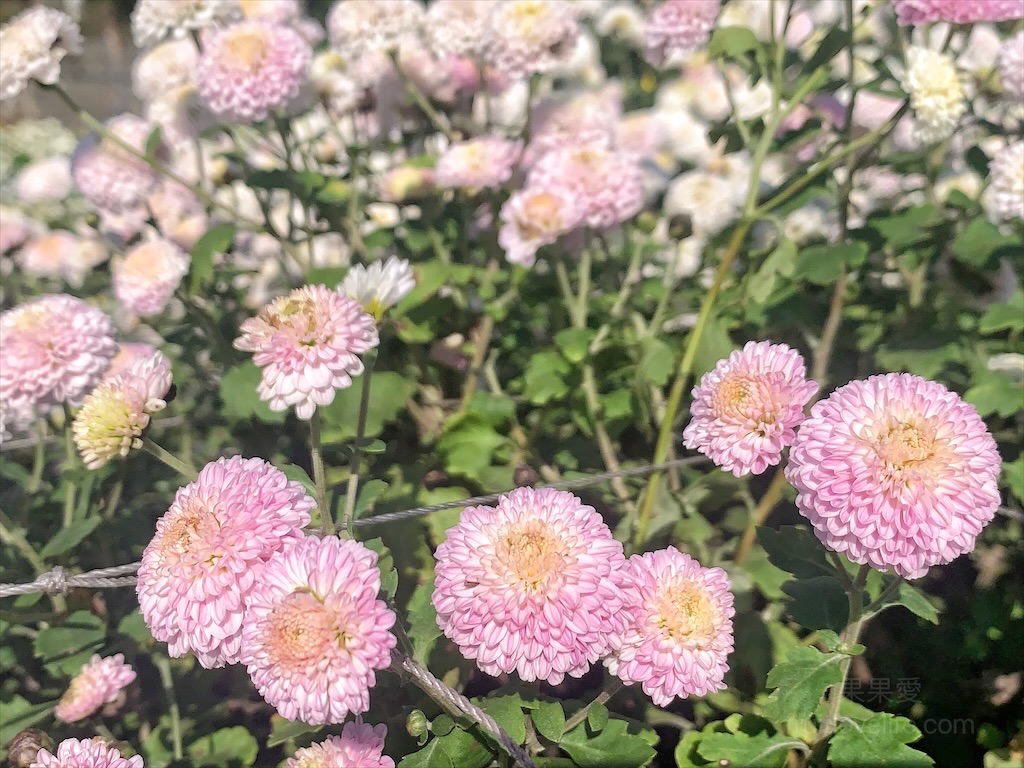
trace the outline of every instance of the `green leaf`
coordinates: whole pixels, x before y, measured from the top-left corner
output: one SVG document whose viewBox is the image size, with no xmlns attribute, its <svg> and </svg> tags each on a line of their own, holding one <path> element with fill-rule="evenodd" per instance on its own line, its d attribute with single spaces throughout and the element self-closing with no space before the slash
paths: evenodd
<svg viewBox="0 0 1024 768">
<path fill-rule="evenodd" d="M 1004 249 L 1019 249 L 1019 243 L 1013 237 L 1002 234 L 997 227 L 982 216 L 974 217 L 953 242 L 951 248 L 953 254 L 957 259 L 966 264 L 977 267 L 984 266 L 991 256 L 997 251 Z"/>
<path fill-rule="evenodd" d="M 235 236 L 237 229 L 235 225 L 226 223 L 215 226 L 208 230 L 193 246 L 191 250 L 191 262 L 189 278 L 189 295 L 193 296 L 212 281 L 214 272 L 213 267 L 213 253 L 226 253 L 229 249 Z"/>
<path fill-rule="evenodd" d="M 424 748 L 403 758 L 398 764 L 398 768 L 483 768 L 491 763 L 494 752 L 469 733 L 457 727 L 442 736 L 436 736 L 428 742 Z"/>
<path fill-rule="evenodd" d="M 437 621 L 437 614 L 431 599 L 434 589 L 434 579 L 432 575 L 428 582 L 418 585 L 414 590 L 407 607 L 408 636 L 412 642 L 414 651 L 413 659 L 425 667 L 431 652 L 441 634 Z"/>
<path fill-rule="evenodd" d="M 785 661 L 777 665 L 768 673 L 767 686 L 776 689 L 770 696 L 763 709 L 763 715 L 776 723 L 782 723 L 787 720 L 809 718 L 815 711 L 825 691 L 829 686 L 842 680 L 840 661 L 847 657 L 837 653 L 825 654 L 812 647 L 798 646 L 789 652 Z"/>
<path fill-rule="evenodd" d="M 538 732 L 547 739 L 557 742 L 562 738 L 565 724 L 565 714 L 561 702 L 557 701 L 538 701 L 531 712 L 531 717 Z"/>
<path fill-rule="evenodd" d="M 677 768 L 702 768 L 710 763 L 701 758 L 698 753 L 698 748 L 704 734 L 694 730 L 684 732 L 674 751 L 674 757 Z"/>
<path fill-rule="evenodd" d="M 600 732 L 594 733 L 586 725 L 573 729 L 562 738 L 558 745 L 582 768 L 638 768 L 649 765 L 656 755 L 656 751 L 647 737 L 635 731 L 640 730 L 625 721 L 620 719 L 611 719 Z"/>
<path fill-rule="evenodd" d="M 1017 290 L 1008 302 L 991 305 L 979 321 L 979 331 L 984 334 L 988 334 L 1005 329 L 1018 330 L 1024 329 L 1024 290 Z"/>
<path fill-rule="evenodd" d="M 570 387 L 567 379 L 571 371 L 571 365 L 562 355 L 551 351 L 539 351 L 531 357 L 524 373 L 524 383 L 523 396 L 533 405 L 543 405 L 553 400 L 560 400 L 570 393 Z"/>
<path fill-rule="evenodd" d="M 1004 462 L 1002 466 L 1002 480 L 1004 484 L 1018 500 L 1024 501 L 1024 455 L 1017 458 L 1014 462 Z"/>
<path fill-rule="evenodd" d="M 9 742 L 19 731 L 33 726 L 52 715 L 52 710 L 56 702 L 48 701 L 36 704 L 32 704 L 22 697 L 15 694 L 9 699 L 0 699 L 0 710 L 3 714 L 0 718 L 0 744 L 6 746 Z"/>
<path fill-rule="evenodd" d="M 816 285 L 829 285 L 835 282 L 847 267 L 856 267 L 863 263 L 868 251 L 867 243 L 862 242 L 852 242 L 843 244 L 814 245 L 800 250 L 794 270 L 794 275 Z"/>
<path fill-rule="evenodd" d="M 524 742 L 526 738 L 526 717 L 523 711 L 523 705 L 521 697 L 517 695 L 503 695 L 475 701 L 481 708 L 495 719 L 498 723 L 515 742 L 520 743 Z"/>
<path fill-rule="evenodd" d="M 219 389 L 220 397 L 223 403 L 222 412 L 226 416 L 237 419 L 255 418 L 268 423 L 283 423 L 286 417 L 285 412 L 271 411 L 266 402 L 260 399 L 257 390 L 261 377 L 261 371 L 250 360 L 230 368 L 222 377 Z"/>
<path fill-rule="evenodd" d="M 780 734 L 771 735 L 764 733 L 752 735 L 737 731 L 737 733 L 711 733 L 702 738 L 697 749 L 700 756 L 717 764 L 747 768 L 780 768 L 786 764 L 789 752 L 793 747 L 802 743 Z"/>
<path fill-rule="evenodd" d="M 150 132 L 145 143 L 144 154 L 145 158 L 151 162 L 157 160 L 156 156 L 162 145 L 162 127 L 158 124 Z"/>
<path fill-rule="evenodd" d="M 748 52 L 757 52 L 761 46 L 757 38 L 749 28 L 740 26 L 724 26 L 716 28 L 708 45 L 709 58 L 714 59 L 727 58 L 736 59 Z"/>
<path fill-rule="evenodd" d="M 39 556 L 45 560 L 62 554 L 73 548 L 86 538 L 98 525 L 102 519 L 97 516 L 76 521 L 67 527 L 60 530 L 51 538 L 39 553 Z"/>
<path fill-rule="evenodd" d="M 378 554 L 377 566 L 381 573 L 381 592 L 389 602 L 393 601 L 398 585 L 398 574 L 391 551 L 383 542 L 381 538 L 377 537 L 363 542 L 365 546 Z"/>
<path fill-rule="evenodd" d="M 453 474 L 463 475 L 469 477 L 478 477 L 480 472 L 489 467 L 495 450 L 508 442 L 508 438 L 496 430 L 492 425 L 476 414 L 467 413 L 449 420 L 445 433 L 441 436 L 436 445 L 437 453 L 442 457 L 446 470 Z"/>
<path fill-rule="evenodd" d="M 588 328 L 568 328 L 557 333 L 554 338 L 555 343 L 567 360 L 575 364 L 579 364 L 587 358 L 589 346 L 596 332 Z"/>
<path fill-rule="evenodd" d="M 838 632 L 845 628 L 849 612 L 849 601 L 845 590 L 836 578 L 831 576 L 818 576 L 805 579 L 788 581 L 781 589 L 792 598 L 787 605 L 787 609 L 792 619 L 807 629 L 830 629 Z"/>
<path fill-rule="evenodd" d="M 900 583 L 899 592 L 880 607 L 902 605 L 919 617 L 933 624 L 938 624 L 939 618 L 939 612 L 923 593 L 906 581 Z"/>
<path fill-rule="evenodd" d="M 383 430 L 385 425 L 395 420 L 404 409 L 406 403 L 416 388 L 416 381 L 398 373 L 389 371 L 373 371 L 370 386 L 370 393 L 364 435 L 368 437 L 377 437 Z M 331 427 L 331 438 L 338 440 L 354 438 L 357 433 L 362 381 L 361 377 L 353 380 L 353 386 L 337 391 L 333 403 L 321 409 L 325 423 Z"/>
<path fill-rule="evenodd" d="M 757 535 L 759 543 L 767 552 L 770 560 L 775 566 L 800 578 L 808 578 L 824 575 L 832 576 L 835 570 L 826 558 L 825 552 L 819 542 L 807 528 L 802 526 L 783 526 L 777 530 L 763 526 L 758 528 Z"/>
<path fill-rule="evenodd" d="M 609 712 L 607 707 L 600 703 L 595 702 L 591 707 L 588 713 L 587 720 L 587 724 L 593 731 L 597 732 L 603 730 L 607 725 L 609 721 Z"/>
<path fill-rule="evenodd" d="M 61 623 L 41 630 L 35 639 L 33 644 L 35 656 L 47 662 L 68 657 L 79 651 L 96 649 L 104 641 L 105 629 L 101 619 L 88 611 L 77 611 L 65 617 Z"/>
<path fill-rule="evenodd" d="M 774 289 L 778 275 L 791 276 L 795 271 L 797 259 L 797 248 L 795 243 L 787 238 L 780 241 L 774 250 L 766 257 L 757 271 L 753 273 L 747 281 L 746 287 L 747 295 L 751 300 L 759 304 L 764 304 L 772 293 Z"/>
<path fill-rule="evenodd" d="M 1024 409 L 1024 384 L 1012 381 L 1008 376 L 999 372 L 987 372 L 984 380 L 968 389 L 964 394 L 964 399 L 975 406 L 982 417 L 986 417 L 996 413 L 1004 417 L 1009 417 Z"/>
<path fill-rule="evenodd" d="M 735 347 L 729 335 L 725 322 L 718 316 L 710 316 L 697 345 L 697 350 L 694 360 L 693 373 L 696 378 L 714 368 L 720 360 L 728 356 Z"/>
<path fill-rule="evenodd" d="M 299 721 L 288 720 L 275 713 L 271 717 L 271 730 L 267 740 L 267 747 L 274 747 L 307 735 L 316 734 L 322 730 L 323 726 L 315 726 Z"/>
<path fill-rule="evenodd" d="M 828 757 L 833 768 L 862 768 L 867 765 L 873 768 L 927 768 L 935 763 L 931 757 L 906 745 L 919 739 L 922 735 L 910 720 L 887 713 L 879 713 L 864 722 L 843 721 L 829 743 Z"/>
<path fill-rule="evenodd" d="M 259 750 L 258 743 L 248 728 L 240 725 L 227 728 L 223 728 L 196 741 L 188 746 L 187 751 L 192 760 L 199 764 L 230 768 L 245 768 L 254 764 Z"/>
<path fill-rule="evenodd" d="M 890 247 L 898 249 L 926 238 L 930 236 L 929 229 L 932 225 L 942 220 L 943 216 L 937 206 L 931 203 L 908 207 L 896 212 L 878 211 L 869 216 L 869 224 Z"/>
<path fill-rule="evenodd" d="M 641 341 L 642 354 L 637 369 L 637 377 L 641 383 L 650 384 L 660 387 L 666 385 L 675 367 L 675 360 L 672 348 L 662 340 L 649 336 Z"/>
<path fill-rule="evenodd" d="M 315 498 L 317 494 L 316 484 L 302 467 L 292 464 L 285 464 L 278 467 L 281 471 L 289 480 L 300 483 L 311 497 Z M 328 506 L 331 501 L 328 500 Z"/>
</svg>

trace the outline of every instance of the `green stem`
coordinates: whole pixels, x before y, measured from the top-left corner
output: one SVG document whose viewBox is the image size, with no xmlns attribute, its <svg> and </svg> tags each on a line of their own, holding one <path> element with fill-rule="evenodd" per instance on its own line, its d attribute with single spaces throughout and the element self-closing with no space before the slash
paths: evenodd
<svg viewBox="0 0 1024 768">
<path fill-rule="evenodd" d="M 817 734 L 815 752 L 821 751 L 836 728 L 845 685 L 852 660 L 852 656 L 847 656 L 840 661 L 841 680 L 830 686 L 826 693 L 827 709 Z M 841 644 L 847 646 L 857 643 L 864 619 L 864 611 L 863 596 L 865 583 L 871 567 L 865 564 L 861 567 L 848 592 L 849 602 L 849 616 L 848 623 L 841 637 Z"/>
<path fill-rule="evenodd" d="M 321 417 L 318 407 L 312 415 L 309 422 L 310 428 L 310 453 L 316 491 L 316 500 L 321 522 L 321 527 L 325 535 L 331 535 L 335 532 L 330 507 L 328 503 L 326 475 L 322 452 Z"/>
<path fill-rule="evenodd" d="M 864 610 L 865 617 L 869 617 L 883 609 L 888 607 L 888 600 L 897 594 L 904 580 L 902 576 L 897 576 L 894 580 L 890 582 L 876 600 L 869 604 Z"/>
<path fill-rule="evenodd" d="M 168 466 L 176 471 L 183 476 L 190 482 L 194 481 L 198 475 L 198 471 L 192 466 L 184 462 L 157 444 L 149 437 L 143 438 L 143 449 Z"/>
<path fill-rule="evenodd" d="M 71 428 L 72 420 L 69 410 L 65 409 L 64 441 L 65 445 L 65 460 L 62 471 L 65 473 L 77 466 L 78 459 Z M 67 479 L 63 508 L 62 527 L 67 529 L 74 521 L 74 514 L 77 488 L 77 484 Z"/>
<path fill-rule="evenodd" d="M 45 464 L 46 432 L 46 421 L 42 418 L 38 420 L 37 429 L 38 436 L 35 447 L 32 471 L 26 487 L 26 493 L 31 495 L 37 492 L 41 485 L 42 477 Z"/>
<path fill-rule="evenodd" d="M 4 513 L 0 510 L 0 543 L 14 547 L 31 566 L 37 575 L 41 575 L 49 570 L 46 564 L 35 551 L 23 534 Z M 55 613 L 61 614 L 66 612 L 66 601 L 62 595 L 51 595 L 50 600 Z"/>
<path fill-rule="evenodd" d="M 786 479 L 784 473 L 784 464 L 777 468 L 770 484 L 753 512 L 739 544 L 733 559 L 734 565 L 741 566 L 750 552 L 754 543 L 758 526 L 762 525 L 770 513 L 779 503 L 786 485 Z"/>
<path fill-rule="evenodd" d="M 360 463 L 368 411 L 370 392 L 370 384 L 376 359 L 376 350 L 371 350 L 366 356 L 357 426 L 357 432 L 355 441 L 352 447 L 352 454 L 346 496 L 346 502 L 342 524 L 344 535 L 352 539 L 355 507 L 359 482 Z"/>
<path fill-rule="evenodd" d="M 389 54 L 395 69 L 404 86 L 407 93 L 428 118 L 432 125 L 446 137 L 449 141 L 453 142 L 458 140 L 446 118 L 437 111 L 412 80 L 405 72 L 400 65 L 396 51 L 392 50 Z"/>
<path fill-rule="evenodd" d="M 183 756 L 182 736 L 180 712 L 176 698 L 172 674 L 169 659 L 162 655 L 154 655 L 153 660 L 159 672 L 162 685 L 168 701 L 168 710 L 171 721 L 171 732 L 173 755 L 174 760 L 181 760 Z"/>
<path fill-rule="evenodd" d="M 587 719 L 591 710 L 594 705 L 603 705 L 622 688 L 622 683 L 618 678 L 610 677 L 606 683 L 604 689 L 589 703 L 569 718 L 567 719 L 563 728 L 563 733 L 568 733 L 585 720 Z"/>
<path fill-rule="evenodd" d="M 463 385 L 463 389 L 460 400 L 459 413 L 465 411 L 476 389 L 493 333 L 495 321 L 489 310 L 485 307 L 484 314 L 475 338 L 468 373 Z M 491 257 L 487 265 L 485 273 L 480 285 L 479 294 L 489 293 L 500 265 L 496 257 Z M 513 286 L 512 291 L 517 290 Z"/>
</svg>

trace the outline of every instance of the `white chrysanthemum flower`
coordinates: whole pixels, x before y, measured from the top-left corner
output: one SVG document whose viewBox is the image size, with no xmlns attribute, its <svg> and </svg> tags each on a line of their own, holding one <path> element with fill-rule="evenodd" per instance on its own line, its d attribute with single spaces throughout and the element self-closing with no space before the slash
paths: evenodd
<svg viewBox="0 0 1024 768">
<path fill-rule="evenodd" d="M 646 19 L 640 8 L 632 2 L 617 2 L 606 8 L 597 20 L 594 28 L 601 37 L 617 37 L 629 43 L 639 49 L 643 44 Z"/>
<path fill-rule="evenodd" d="M 483 52 L 485 60 L 491 67 L 512 77 L 524 77 L 537 72 L 547 72 L 574 52 L 579 29 L 571 4 L 553 0 L 502 0 L 489 16 L 483 40 Z"/>
<path fill-rule="evenodd" d="M 488 16 L 496 5 L 496 0 L 434 0 L 427 9 L 424 25 L 424 34 L 429 47 L 436 56 L 446 56 L 475 57 L 480 54 L 482 40 Z"/>
<path fill-rule="evenodd" d="M 986 364 L 988 370 L 1007 374 L 1012 379 L 1017 382 L 1024 381 L 1024 355 L 1017 353 L 1000 353 L 989 358 Z"/>
<path fill-rule="evenodd" d="M 132 75 L 133 91 L 140 100 L 148 102 L 161 98 L 168 92 L 187 85 L 195 86 L 199 52 L 194 41 L 190 38 L 181 38 L 162 43 L 140 55 L 134 63 Z"/>
<path fill-rule="evenodd" d="M 342 291 L 357 302 L 379 322 L 386 310 L 397 303 L 415 287 L 415 279 L 410 263 L 406 260 L 391 256 L 385 261 L 376 261 L 368 267 L 358 264 L 351 267 L 341 285 Z"/>
<path fill-rule="evenodd" d="M 665 141 L 665 147 L 672 156 L 678 160 L 699 165 L 711 154 L 711 146 L 708 137 L 708 127 L 705 122 L 693 116 L 688 110 L 664 109 L 656 112 Z"/>
<path fill-rule="evenodd" d="M 1018 218 L 1024 218 L 1024 141 L 1019 141 L 1001 150 L 990 164 L 989 184 L 984 197 L 984 206 L 990 220 L 996 223 Z"/>
<path fill-rule="evenodd" d="M 136 46 L 141 47 L 152 45 L 169 36 L 177 38 L 213 25 L 240 18 L 241 12 L 237 0 L 138 0 L 131 15 L 131 23 L 133 38 Z"/>
<path fill-rule="evenodd" d="M 364 53 L 378 53 L 396 49 L 404 36 L 419 33 L 425 14 L 424 6 L 416 0 L 373 0 L 369 2 L 358 0 L 339 0 L 332 8 L 327 18 L 327 29 L 331 46 L 347 57 L 356 57 Z"/>
<path fill-rule="evenodd" d="M 793 210 L 785 219 L 783 225 L 783 233 L 786 238 L 800 245 L 813 241 L 819 241 L 823 240 L 831 242 L 839 233 L 839 225 L 837 213 L 834 209 L 830 210 L 819 204 L 812 203 Z"/>
<path fill-rule="evenodd" d="M 946 54 L 918 46 L 912 46 L 906 51 L 907 68 L 902 85 L 909 96 L 915 119 L 914 137 L 923 144 L 931 144 L 945 139 L 952 135 L 966 108 L 963 88 L 952 58 Z"/>
<path fill-rule="evenodd" d="M 1004 93 L 1008 99 L 1024 102 L 1024 29 L 1003 42 L 998 52 L 998 68 L 1000 80 Z"/>
<path fill-rule="evenodd" d="M 82 39 L 78 26 L 67 14 L 42 5 L 37 5 L 20 13 L 0 29 L 0 100 L 12 98 L 22 91 L 31 79 L 50 86 L 59 80 L 61 60 L 68 54 L 80 54 L 82 49 Z"/>
<path fill-rule="evenodd" d="M 739 213 L 740 207 L 732 182 L 726 177 L 703 170 L 693 170 L 680 175 L 669 185 L 664 202 L 664 211 L 667 216 L 684 215 L 690 217 L 695 231 L 710 234 L 719 232 L 735 220 Z"/>
</svg>

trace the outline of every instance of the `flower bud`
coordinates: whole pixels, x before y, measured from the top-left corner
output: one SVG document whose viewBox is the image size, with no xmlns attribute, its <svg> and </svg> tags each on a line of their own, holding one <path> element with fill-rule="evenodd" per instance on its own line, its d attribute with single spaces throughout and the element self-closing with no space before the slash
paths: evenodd
<svg viewBox="0 0 1024 768">
<path fill-rule="evenodd" d="M 425 735 L 429 730 L 429 723 L 425 715 L 422 711 L 415 709 L 409 715 L 406 722 L 406 729 L 409 735 L 415 738 L 419 738 Z"/>
<path fill-rule="evenodd" d="M 25 729 L 16 734 L 8 745 L 8 759 L 12 768 L 27 768 L 35 762 L 40 749 L 54 750 L 55 743 L 46 732 L 38 729 Z"/>
</svg>

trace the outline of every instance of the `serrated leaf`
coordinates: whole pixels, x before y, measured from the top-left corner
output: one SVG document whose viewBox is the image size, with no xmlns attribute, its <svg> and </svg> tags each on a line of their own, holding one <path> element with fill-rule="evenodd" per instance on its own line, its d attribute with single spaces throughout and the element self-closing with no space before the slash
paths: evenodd
<svg viewBox="0 0 1024 768">
<path fill-rule="evenodd" d="M 1024 454 L 1012 462 L 1004 462 L 1002 466 L 1002 481 L 1009 489 L 1018 500 L 1024 501 Z"/>
<path fill-rule="evenodd" d="M 979 331 L 984 334 L 993 333 L 1004 329 L 1019 330 L 1024 329 L 1024 290 L 1018 290 L 1013 295 L 1010 300 L 1004 303 L 995 304 L 989 307 L 979 321 Z"/>
<path fill-rule="evenodd" d="M 431 599 L 434 589 L 434 576 L 430 580 L 416 587 L 409 601 L 407 608 L 408 634 L 413 646 L 414 651 L 413 659 L 425 667 L 432 650 L 441 634 L 437 621 L 437 614 Z"/>
<path fill-rule="evenodd" d="M 587 724 L 593 731 L 598 732 L 604 729 L 607 725 L 609 721 L 609 712 L 607 707 L 601 703 L 595 702 L 590 709 L 586 720 Z"/>
<path fill-rule="evenodd" d="M 404 409 L 406 403 L 416 388 L 416 382 L 408 377 L 389 371 L 373 371 L 370 387 L 370 394 L 363 437 L 371 438 L 378 436 L 383 430 L 385 425 L 395 420 Z M 331 426 L 331 439 L 344 440 L 353 438 L 357 435 L 360 403 L 362 391 L 362 377 L 353 380 L 353 386 L 336 391 L 334 402 L 321 409 L 325 424 Z"/>
<path fill-rule="evenodd" d="M 220 397 L 223 402 L 222 413 L 229 417 L 240 419 L 256 418 L 267 423 L 283 423 L 287 413 L 271 411 L 266 403 L 260 399 L 257 390 L 261 377 L 261 371 L 250 360 L 230 368 L 222 377 L 219 389 Z"/>
<path fill-rule="evenodd" d="M 834 283 L 847 267 L 856 267 L 864 261 L 868 251 L 867 245 L 861 241 L 842 244 L 814 245 L 800 250 L 794 270 L 795 276 L 817 285 L 828 285 Z"/>
<path fill-rule="evenodd" d="M 101 644 L 105 636 L 105 629 L 101 619 L 88 611 L 77 611 L 65 617 L 61 623 L 41 630 L 34 640 L 33 646 L 36 657 L 48 661 L 66 657 L 83 650 L 92 650 Z"/>
<path fill-rule="evenodd" d="M 532 710 L 531 717 L 538 732 L 546 738 L 557 743 L 562 737 L 565 723 L 565 714 L 561 702 L 555 701 L 539 701 Z"/>
<path fill-rule="evenodd" d="M 763 733 L 754 736 L 739 731 L 738 733 L 713 733 L 704 736 L 696 749 L 701 757 L 719 764 L 747 768 L 782 768 L 786 763 L 789 752 L 794 746 L 801 743 L 781 734 L 770 735 Z"/>
<path fill-rule="evenodd" d="M 1019 250 L 1019 242 L 1012 237 L 1002 234 L 996 226 L 983 217 L 979 216 L 974 218 L 970 222 L 953 242 L 951 248 L 953 255 L 959 260 L 966 264 L 977 267 L 984 266 L 989 259 L 996 251 L 1006 248 Z"/>
<path fill-rule="evenodd" d="M 523 743 L 526 738 L 526 717 L 523 711 L 522 698 L 515 694 L 502 696 L 491 697 L 475 702 L 486 712 L 492 716 L 495 720 L 516 743 Z"/>
<path fill-rule="evenodd" d="M 403 758 L 398 764 L 399 768 L 483 768 L 492 762 L 494 752 L 470 733 L 457 727 L 444 735 L 433 738 L 420 750 Z"/>
<path fill-rule="evenodd" d="M 213 253 L 225 253 L 229 250 L 238 229 L 232 224 L 225 223 L 212 227 L 194 244 L 190 252 L 191 262 L 189 276 L 189 295 L 195 295 L 212 280 L 214 272 L 213 267 Z"/>
<path fill-rule="evenodd" d="M 776 284 L 777 275 L 791 276 L 794 272 L 798 253 L 796 245 L 792 240 L 784 238 L 764 260 L 758 270 L 751 275 L 746 284 L 747 296 L 753 301 L 759 304 L 764 304 L 771 294 Z"/>
<path fill-rule="evenodd" d="M 45 560 L 62 554 L 75 547 L 89 535 L 101 522 L 101 518 L 96 516 L 76 521 L 57 532 L 47 543 L 39 553 L 39 556 Z"/>
<path fill-rule="evenodd" d="M 849 611 L 849 601 L 845 590 L 836 578 L 829 576 L 818 576 L 804 579 L 788 581 L 781 589 L 791 598 L 787 604 L 787 610 L 792 619 L 807 629 L 828 629 L 840 631 L 846 627 Z"/>
<path fill-rule="evenodd" d="M 580 768 L 641 768 L 650 764 L 656 755 L 656 751 L 647 738 L 637 732 L 630 732 L 631 724 L 619 719 L 611 719 L 600 732 L 594 732 L 586 724 L 569 732 L 562 737 L 559 745 L 573 760 Z"/>
<path fill-rule="evenodd" d="M 757 537 L 760 544 L 767 552 L 770 560 L 775 566 L 800 578 L 809 578 L 824 575 L 834 575 L 834 569 L 827 559 L 824 550 L 818 541 L 808 529 L 802 526 L 783 526 L 777 530 L 763 526 L 758 528 Z"/>
<path fill-rule="evenodd" d="M 900 585 L 897 595 L 889 600 L 885 605 L 902 605 L 919 617 L 933 624 L 939 624 L 939 612 L 921 591 L 904 580 Z"/>
<path fill-rule="evenodd" d="M 837 653 L 823 653 L 812 647 L 798 646 L 789 652 L 785 661 L 777 665 L 768 673 L 767 686 L 776 689 L 770 696 L 763 709 L 763 715 L 777 724 L 787 720 L 809 718 L 815 711 L 828 686 L 842 681 L 841 660 L 847 657 Z"/>
<path fill-rule="evenodd" d="M 574 364 L 579 364 L 586 359 L 589 346 L 595 334 L 593 330 L 586 328 L 568 328 L 557 333 L 554 338 L 555 343 L 567 360 Z"/>
<path fill-rule="evenodd" d="M 52 709 L 56 702 L 48 701 L 36 704 L 32 704 L 22 697 L 15 694 L 9 699 L 0 699 L 0 710 L 3 714 L 0 718 L 0 744 L 5 745 L 21 730 L 33 726 L 42 720 L 52 715 Z"/>
<path fill-rule="evenodd" d="M 934 764 L 933 758 L 906 745 L 920 739 L 921 733 L 908 719 L 887 713 L 879 713 L 862 723 L 843 721 L 829 743 L 828 757 L 833 768 L 861 768 L 866 765 L 875 768 L 927 768 Z"/>
<path fill-rule="evenodd" d="M 240 725 L 221 729 L 199 739 L 188 746 L 187 751 L 190 757 L 198 765 L 208 765 L 229 768 L 246 768 L 254 764 L 259 750 L 258 743 L 248 728 Z"/>
</svg>

